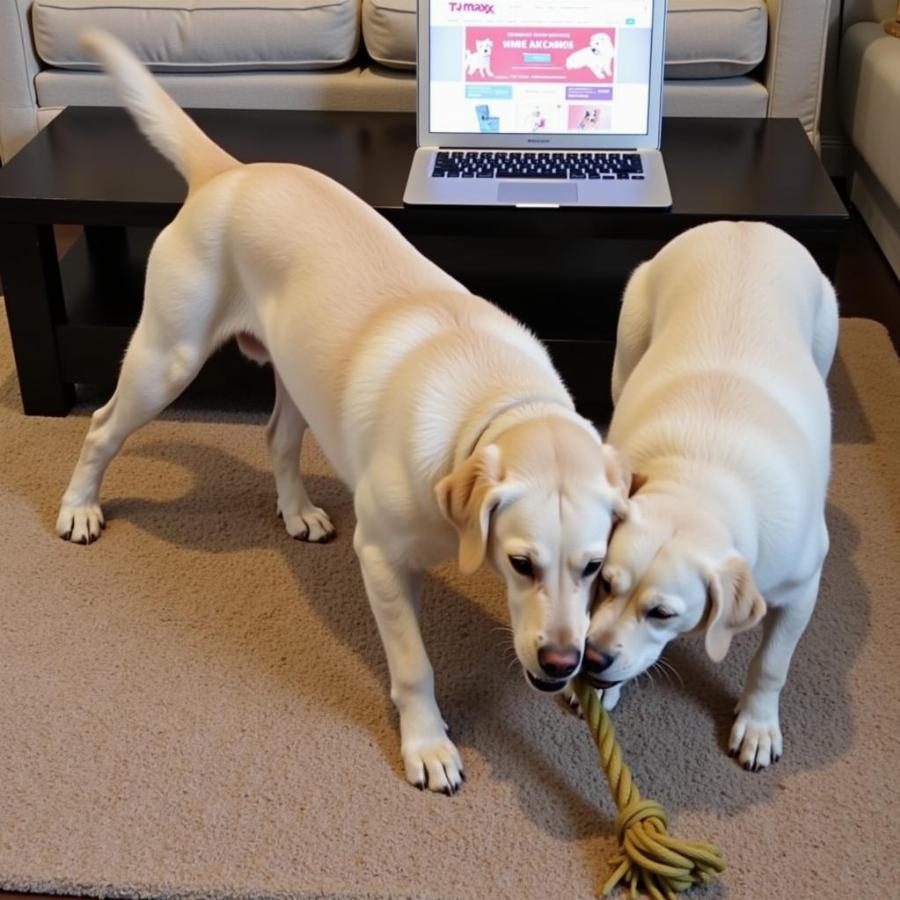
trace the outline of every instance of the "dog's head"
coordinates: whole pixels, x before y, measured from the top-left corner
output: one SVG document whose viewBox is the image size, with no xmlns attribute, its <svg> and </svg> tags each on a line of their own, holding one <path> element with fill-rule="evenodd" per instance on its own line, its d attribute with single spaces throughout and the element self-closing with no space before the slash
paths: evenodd
<svg viewBox="0 0 900 900">
<path fill-rule="evenodd" d="M 612 52 L 612 43 L 608 34 L 604 33 L 598 33 L 591 36 L 589 44 L 591 52 L 596 55 L 607 55 Z"/>
<path fill-rule="evenodd" d="M 679 507 L 679 499 L 652 493 L 632 498 L 625 519 L 614 529 L 598 586 L 585 651 L 583 671 L 598 687 L 608 687 L 639 675 L 655 663 L 667 643 L 678 635 L 700 628 L 705 629 L 705 645 L 709 656 L 717 663 L 724 658 L 735 634 L 755 626 L 766 612 L 766 605 L 756 586 L 746 560 L 735 551 L 720 526 L 694 512 Z"/>
<path fill-rule="evenodd" d="M 482 56 L 488 56 L 492 53 L 493 43 L 492 38 L 485 38 L 487 39 L 476 40 L 476 49 L 478 54 Z"/>
<path fill-rule="evenodd" d="M 593 585 L 605 555 L 613 517 L 624 509 L 630 477 L 617 453 L 583 425 L 562 418 L 548 417 L 528 421 L 505 430 L 493 443 L 477 450 L 436 486 L 439 508 L 458 531 L 460 569 L 465 573 L 475 572 L 487 558 L 506 583 L 516 653 L 532 686 L 542 691 L 559 691 L 578 670 L 588 626 Z"/>
</svg>

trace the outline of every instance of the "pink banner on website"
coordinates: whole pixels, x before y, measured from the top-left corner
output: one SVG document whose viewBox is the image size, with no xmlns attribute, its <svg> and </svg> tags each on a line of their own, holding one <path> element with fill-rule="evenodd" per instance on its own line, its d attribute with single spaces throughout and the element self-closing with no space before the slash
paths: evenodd
<svg viewBox="0 0 900 900">
<path fill-rule="evenodd" d="M 521 81 L 545 83 L 568 82 L 610 84 L 615 79 L 615 28 L 596 28 L 536 29 L 475 26 L 466 28 L 465 68 L 467 81 Z"/>
</svg>

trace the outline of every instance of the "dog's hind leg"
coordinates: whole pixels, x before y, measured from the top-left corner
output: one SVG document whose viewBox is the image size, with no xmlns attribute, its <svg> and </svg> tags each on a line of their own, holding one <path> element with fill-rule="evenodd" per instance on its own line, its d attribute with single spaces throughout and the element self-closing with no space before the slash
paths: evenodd
<svg viewBox="0 0 900 900">
<path fill-rule="evenodd" d="M 286 530 L 292 538 L 314 542 L 324 542 L 334 537 L 335 529 L 327 513 L 313 504 L 307 493 L 300 469 L 300 451 L 307 424 L 300 411 L 288 393 L 277 371 L 275 371 L 276 394 L 274 407 L 266 432 L 267 441 L 271 454 L 277 492 L 277 511 L 283 518 Z"/>
<path fill-rule="evenodd" d="M 180 394 L 197 373 L 205 358 L 196 353 L 195 348 L 182 345 L 165 349 L 154 344 L 147 334 L 147 329 L 138 325 L 125 357 L 116 391 L 108 403 L 95 412 L 78 461 L 62 500 L 56 527 L 59 536 L 76 543 L 87 544 L 98 538 L 101 528 L 105 525 L 99 501 L 100 486 L 107 466 L 131 434 L 152 419 Z"/>
<path fill-rule="evenodd" d="M 58 536 L 76 543 L 88 544 L 97 539 L 105 524 L 99 498 L 102 479 L 108 465 L 130 435 L 152 419 L 175 399 L 195 377 L 210 351 L 210 321 L 213 304 L 211 298 L 202 296 L 202 283 L 190 285 L 154 265 L 154 257 L 151 253 L 143 313 L 126 351 L 115 392 L 110 400 L 93 414 L 80 456 L 63 497 L 56 525 Z"/>
</svg>

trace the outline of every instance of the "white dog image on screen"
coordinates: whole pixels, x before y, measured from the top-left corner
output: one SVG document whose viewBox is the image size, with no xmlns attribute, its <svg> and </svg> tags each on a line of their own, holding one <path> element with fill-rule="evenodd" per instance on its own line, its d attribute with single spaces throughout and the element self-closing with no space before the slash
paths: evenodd
<svg viewBox="0 0 900 900">
<path fill-rule="evenodd" d="M 612 74 L 612 65 L 615 54 L 615 50 L 610 36 L 602 31 L 591 36 L 589 46 L 580 49 L 572 53 L 566 60 L 566 68 L 570 70 L 588 67 L 596 78 L 609 78 Z"/>
<path fill-rule="evenodd" d="M 493 41 L 489 38 L 480 40 L 476 40 L 476 51 L 472 51 L 466 50 L 466 74 L 469 75 L 479 74 L 483 77 L 493 77 L 493 73 L 491 69 L 491 59 L 493 47 Z"/>
</svg>

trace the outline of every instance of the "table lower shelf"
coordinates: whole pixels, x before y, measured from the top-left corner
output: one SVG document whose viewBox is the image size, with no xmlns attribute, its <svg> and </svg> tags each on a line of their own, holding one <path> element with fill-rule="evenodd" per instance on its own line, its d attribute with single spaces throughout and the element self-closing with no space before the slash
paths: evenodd
<svg viewBox="0 0 900 900">
<path fill-rule="evenodd" d="M 521 242 L 499 240 L 488 255 L 463 240 L 432 242 L 424 238 L 419 249 L 441 262 L 457 278 L 517 316 L 543 338 L 578 403 L 600 414 L 609 407 L 609 382 L 620 293 L 630 270 L 658 248 L 655 242 L 622 242 L 618 248 L 587 246 L 588 242 L 545 242 L 523 253 Z M 68 384 L 96 386 L 100 397 L 112 392 L 131 335 L 140 314 L 147 256 L 158 229 L 136 228 L 78 239 L 59 263 L 66 322 L 54 326 L 61 377 Z M 240 384 L 240 402 L 268 405 L 273 397 L 271 371 L 246 360 L 231 341 L 210 359 L 190 390 L 190 397 L 221 397 L 226 384 L 229 392 Z"/>
</svg>

